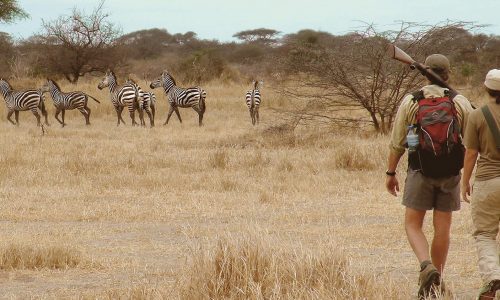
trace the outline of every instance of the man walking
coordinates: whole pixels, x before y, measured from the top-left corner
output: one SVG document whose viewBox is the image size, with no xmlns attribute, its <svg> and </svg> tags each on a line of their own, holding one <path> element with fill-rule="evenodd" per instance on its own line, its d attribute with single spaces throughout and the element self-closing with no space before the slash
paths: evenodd
<svg viewBox="0 0 500 300">
<path fill-rule="evenodd" d="M 491 100 L 480 109 L 474 111 L 470 114 L 467 125 L 464 140 L 466 151 L 464 166 L 464 174 L 462 184 L 462 198 L 468 202 L 471 194 L 470 180 L 478 154 L 480 154 L 475 177 L 474 189 L 472 195 L 471 212 L 474 230 L 473 234 L 477 248 L 479 269 L 481 277 L 485 284 L 479 295 L 479 299 L 494 299 L 496 291 L 500 289 L 500 274 L 499 253 L 496 238 L 499 231 L 500 211 L 500 135 L 499 131 L 500 117 L 500 70 L 495 69 L 488 72 L 484 84 Z"/>
<path fill-rule="evenodd" d="M 460 172 L 463 162 L 463 148 L 461 140 L 462 131 L 468 112 L 472 110 L 471 104 L 465 97 L 432 82 L 416 92 L 406 96 L 399 106 L 392 132 L 386 177 L 386 188 L 395 197 L 399 191 L 399 182 L 396 175 L 397 166 L 408 145 L 407 141 L 408 127 L 414 125 L 409 134 L 418 134 L 417 144 L 413 144 L 414 140 L 409 141 L 412 150 L 409 154 L 409 164 L 402 204 L 406 207 L 404 222 L 408 240 L 420 264 L 419 287 L 418 294 L 420 298 L 426 297 L 436 290 L 445 291 L 440 278 L 445 266 L 449 247 L 452 212 L 460 209 Z M 424 64 L 446 82 L 449 78 L 450 66 L 449 60 L 441 54 L 434 54 L 427 57 Z M 433 220 L 434 234 L 430 248 L 422 229 L 426 210 L 433 210 Z"/>
</svg>

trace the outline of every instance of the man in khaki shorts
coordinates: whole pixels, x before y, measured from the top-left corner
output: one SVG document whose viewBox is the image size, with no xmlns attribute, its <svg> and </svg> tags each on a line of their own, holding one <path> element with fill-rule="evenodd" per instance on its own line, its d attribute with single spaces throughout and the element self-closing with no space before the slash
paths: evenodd
<svg viewBox="0 0 500 300">
<path fill-rule="evenodd" d="M 449 248 L 452 212 L 460 209 L 460 171 L 463 161 L 463 147 L 461 143 L 457 147 L 458 151 L 456 157 L 450 161 L 454 164 L 454 168 L 437 168 L 438 172 L 451 170 L 450 173 L 442 173 L 435 176 L 423 171 L 422 167 L 416 166 L 410 158 L 402 204 L 405 206 L 405 228 L 408 240 L 420 264 L 420 271 L 418 297 L 423 298 L 429 296 L 435 291 L 444 292 L 444 287 L 441 280 L 441 274 L 444 268 Z M 429 99 L 437 99 L 446 97 L 453 102 L 451 106 L 457 108 L 454 116 L 457 120 L 458 126 L 454 132 L 461 131 L 468 112 L 472 110 L 470 102 L 463 95 L 449 95 L 453 92 L 432 82 L 416 93 L 408 95 L 401 101 L 394 123 L 391 139 L 386 181 L 386 188 L 392 195 L 396 196 L 399 189 L 399 183 L 396 174 L 396 169 L 400 159 L 405 151 L 406 139 L 409 125 L 416 124 L 416 116 L 420 109 L 420 98 Z M 445 56 L 438 54 L 428 56 L 424 64 L 441 77 L 444 81 L 448 80 L 450 68 L 449 61 Z M 422 229 L 425 215 L 427 210 L 433 210 L 434 237 L 429 252 L 429 244 Z M 411 157 L 418 153 L 412 152 Z M 437 116 L 442 111 L 436 111 Z M 419 100 L 416 95 L 421 95 Z"/>
<path fill-rule="evenodd" d="M 496 238 L 499 231 L 500 209 L 500 136 L 498 129 L 500 122 L 500 70 L 493 69 L 488 73 L 484 84 L 491 100 L 483 107 L 470 113 L 466 129 L 464 141 L 466 149 L 462 187 L 462 196 L 465 201 L 469 202 L 468 196 L 472 193 L 471 211 L 474 230 L 474 236 L 478 254 L 478 262 L 480 274 L 485 284 L 479 295 L 479 299 L 494 299 L 496 291 L 500 289 L 500 276 L 499 253 Z M 480 155 L 477 166 L 473 191 L 470 186 L 471 175 L 479 153 Z"/>
</svg>

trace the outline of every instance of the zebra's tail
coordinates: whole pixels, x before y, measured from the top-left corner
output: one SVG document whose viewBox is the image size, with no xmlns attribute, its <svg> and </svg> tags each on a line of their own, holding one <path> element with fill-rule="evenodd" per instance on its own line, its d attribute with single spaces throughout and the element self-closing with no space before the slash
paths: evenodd
<svg viewBox="0 0 500 300">
<path fill-rule="evenodd" d="M 92 96 L 88 94 L 86 95 L 91 98 L 98 103 L 99 103 L 101 102 Z"/>
<path fill-rule="evenodd" d="M 200 95 L 200 99 L 198 104 L 199 106 L 200 111 L 205 112 L 206 108 L 205 100 L 206 98 L 206 91 L 200 88 L 198 88 L 198 90 Z"/>
<path fill-rule="evenodd" d="M 251 103 L 250 103 L 252 111 L 255 107 L 255 90 L 256 89 L 252 90 L 251 95 Z"/>
</svg>

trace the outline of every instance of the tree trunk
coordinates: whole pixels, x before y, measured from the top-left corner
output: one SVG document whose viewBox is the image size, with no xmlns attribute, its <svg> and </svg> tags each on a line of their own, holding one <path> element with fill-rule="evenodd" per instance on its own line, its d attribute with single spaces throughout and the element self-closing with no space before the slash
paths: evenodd
<svg viewBox="0 0 500 300">
<path fill-rule="evenodd" d="M 380 115 L 380 130 L 382 134 L 383 132 L 384 136 L 387 132 L 385 117 L 386 116 Z"/>
<path fill-rule="evenodd" d="M 379 132 L 381 131 L 380 124 L 377 118 L 375 113 L 374 112 L 370 112 L 370 117 L 371 115 L 373 125 L 376 131 Z"/>
</svg>

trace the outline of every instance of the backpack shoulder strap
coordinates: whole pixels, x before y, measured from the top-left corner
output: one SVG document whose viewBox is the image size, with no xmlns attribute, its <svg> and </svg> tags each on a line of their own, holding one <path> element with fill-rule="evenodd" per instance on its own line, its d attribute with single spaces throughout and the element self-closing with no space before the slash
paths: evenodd
<svg viewBox="0 0 500 300">
<path fill-rule="evenodd" d="M 424 95 L 423 91 L 422 90 L 420 90 L 418 91 L 411 93 L 412 97 L 413 95 L 413 101 L 416 102 L 417 102 L 425 98 Z"/>
<path fill-rule="evenodd" d="M 484 105 L 481 109 L 489 128 L 492 133 L 494 137 L 497 148 L 498 149 L 500 149 L 500 132 L 491 112 L 487 105 Z"/>
</svg>

